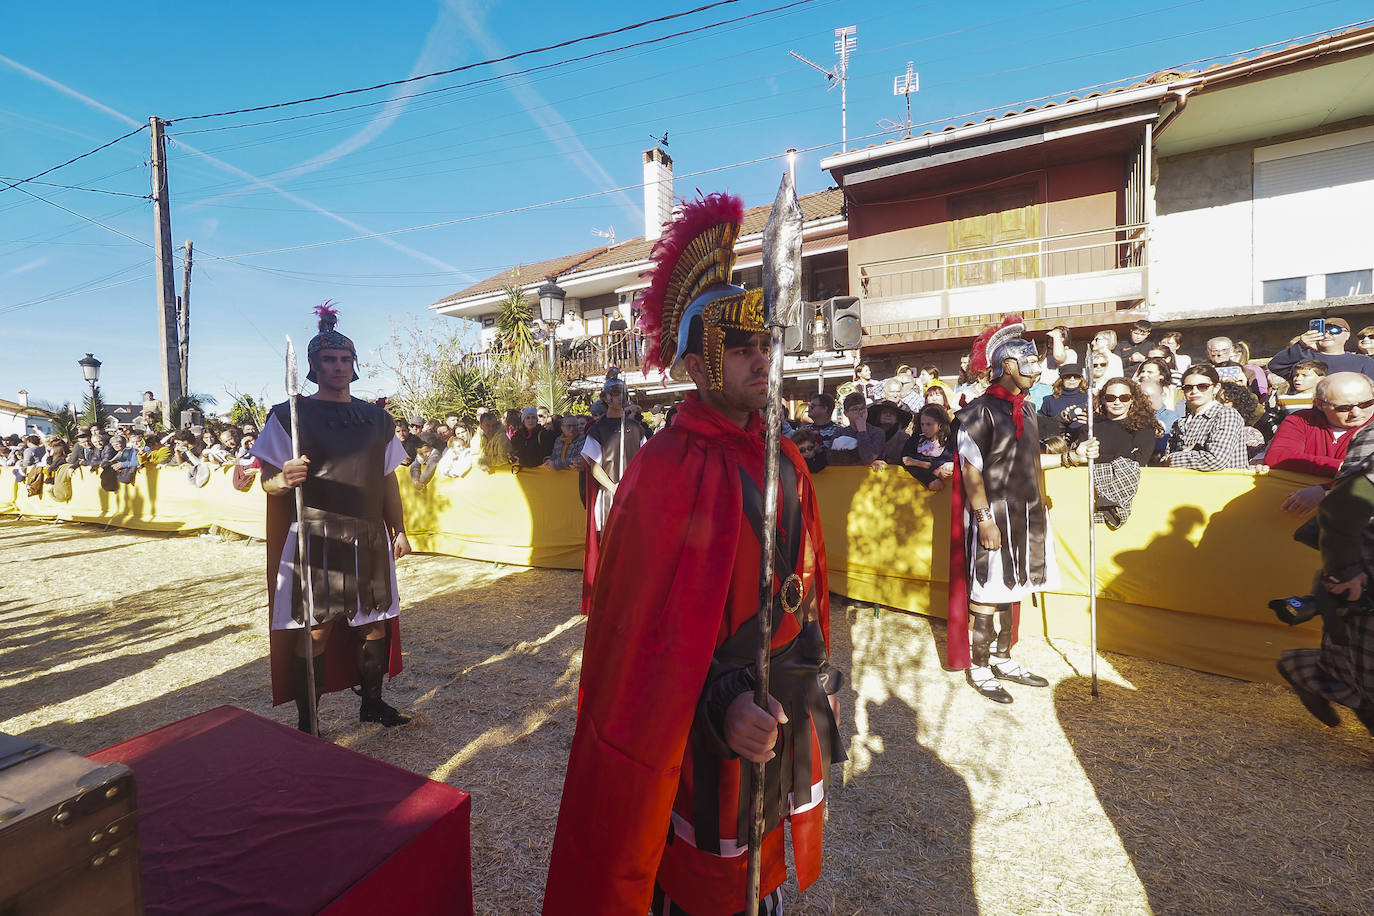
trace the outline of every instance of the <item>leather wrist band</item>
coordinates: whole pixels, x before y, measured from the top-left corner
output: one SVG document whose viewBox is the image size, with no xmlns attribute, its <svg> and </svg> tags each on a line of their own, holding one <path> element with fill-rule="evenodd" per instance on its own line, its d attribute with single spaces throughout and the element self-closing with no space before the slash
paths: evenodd
<svg viewBox="0 0 1374 916">
<path fill-rule="evenodd" d="M 990 507 L 974 508 L 973 512 L 976 522 L 979 524 L 992 521 L 993 517 Z"/>
</svg>

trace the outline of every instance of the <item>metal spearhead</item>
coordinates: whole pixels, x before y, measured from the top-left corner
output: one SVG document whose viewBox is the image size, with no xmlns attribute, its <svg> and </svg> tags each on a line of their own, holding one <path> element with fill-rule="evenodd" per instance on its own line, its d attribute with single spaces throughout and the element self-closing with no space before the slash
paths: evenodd
<svg viewBox="0 0 1374 916">
<path fill-rule="evenodd" d="M 766 317 L 788 327 L 796 322 L 801 306 L 801 283 L 803 216 L 792 173 L 789 169 L 784 172 L 763 236 L 762 284 Z"/>
<path fill-rule="evenodd" d="M 288 399 L 293 398 L 299 393 L 298 382 L 297 358 L 291 338 L 287 334 L 286 339 L 286 367 L 285 386 Z"/>
</svg>

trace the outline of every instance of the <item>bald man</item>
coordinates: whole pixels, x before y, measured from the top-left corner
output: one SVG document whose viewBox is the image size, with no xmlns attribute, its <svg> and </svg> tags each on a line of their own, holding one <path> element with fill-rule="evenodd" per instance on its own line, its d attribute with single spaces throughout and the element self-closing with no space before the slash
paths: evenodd
<svg viewBox="0 0 1374 916">
<path fill-rule="evenodd" d="M 1298 516 L 1307 516 L 1315 510 L 1345 458 L 1354 433 L 1374 419 L 1374 386 L 1368 377 L 1356 372 L 1339 372 L 1323 377 L 1315 389 L 1313 407 L 1294 412 L 1280 424 L 1266 454 L 1265 462 L 1269 467 L 1324 478 L 1323 482 L 1294 491 L 1282 503 L 1282 510 Z"/>
</svg>

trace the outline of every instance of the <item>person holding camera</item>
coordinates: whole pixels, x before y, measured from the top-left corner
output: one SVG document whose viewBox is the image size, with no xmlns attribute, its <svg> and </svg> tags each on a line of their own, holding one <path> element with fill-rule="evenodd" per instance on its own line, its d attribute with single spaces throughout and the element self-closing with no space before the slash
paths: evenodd
<svg viewBox="0 0 1374 916">
<path fill-rule="evenodd" d="M 1359 720 L 1374 736 L 1374 604 L 1369 594 L 1374 563 L 1374 423 L 1356 431 L 1329 492 L 1317 506 L 1317 546 L 1321 553 L 1322 567 L 1316 587 L 1327 593 L 1314 603 L 1324 609 L 1321 648 L 1284 651 L 1277 668 L 1311 714 L 1330 728 L 1341 722 L 1333 704 L 1351 707 Z"/>
<path fill-rule="evenodd" d="M 1298 363 L 1309 360 L 1319 360 L 1326 364 L 1329 373 L 1344 372 L 1359 372 L 1374 380 L 1374 359 L 1362 353 L 1347 352 L 1346 347 L 1350 339 L 1350 328 L 1346 319 L 1338 318 L 1311 319 L 1307 331 L 1293 343 L 1273 356 L 1267 366 L 1269 372 L 1279 375 L 1292 385 L 1294 370 Z"/>
</svg>

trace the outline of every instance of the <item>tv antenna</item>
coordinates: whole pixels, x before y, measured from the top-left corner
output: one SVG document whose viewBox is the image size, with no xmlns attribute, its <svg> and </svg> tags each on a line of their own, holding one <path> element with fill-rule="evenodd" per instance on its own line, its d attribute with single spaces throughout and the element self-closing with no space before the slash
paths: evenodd
<svg viewBox="0 0 1374 916">
<path fill-rule="evenodd" d="M 834 47 L 838 60 L 833 68 L 825 68 L 793 51 L 788 51 L 790 55 L 826 76 L 829 83 L 827 92 L 839 85 L 841 92 L 841 105 L 842 153 L 847 145 L 847 72 L 850 54 L 857 48 L 857 26 L 851 25 L 834 30 L 835 39 Z"/>
<path fill-rule="evenodd" d="M 919 91 L 919 75 L 913 71 L 914 62 L 909 61 L 904 75 L 894 76 L 893 95 L 898 96 L 904 96 L 906 103 L 906 119 L 904 124 L 888 119 L 880 119 L 878 123 L 879 127 L 885 130 L 893 130 L 904 129 L 906 138 L 912 135 L 912 125 L 910 96 Z"/>
<path fill-rule="evenodd" d="M 660 137 L 652 134 L 648 135 L 651 139 L 655 140 L 657 144 L 666 150 L 669 144 L 669 132 L 667 131 Z"/>
<path fill-rule="evenodd" d="M 616 244 L 616 233 L 613 225 L 604 230 L 594 227 L 591 231 L 593 235 L 608 240 L 608 247 L 614 247 Z"/>
</svg>

